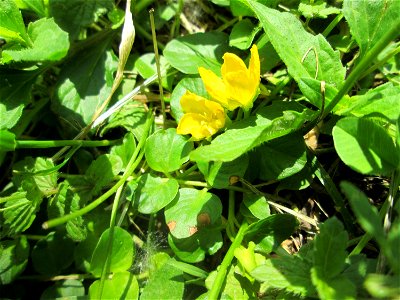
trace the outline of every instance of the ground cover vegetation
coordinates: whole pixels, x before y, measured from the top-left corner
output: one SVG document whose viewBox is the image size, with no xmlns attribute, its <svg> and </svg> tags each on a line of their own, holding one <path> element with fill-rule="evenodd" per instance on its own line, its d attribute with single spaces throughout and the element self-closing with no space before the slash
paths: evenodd
<svg viewBox="0 0 400 300">
<path fill-rule="evenodd" d="M 400 0 L 333 1 L 307 0 L 180 0 L 176 1 L 58 0 L 0 0 L 0 298 L 6 299 L 397 299 L 400 295 L 400 208 L 399 193 L 400 171 L 400 57 L 399 52 Z"/>
</svg>

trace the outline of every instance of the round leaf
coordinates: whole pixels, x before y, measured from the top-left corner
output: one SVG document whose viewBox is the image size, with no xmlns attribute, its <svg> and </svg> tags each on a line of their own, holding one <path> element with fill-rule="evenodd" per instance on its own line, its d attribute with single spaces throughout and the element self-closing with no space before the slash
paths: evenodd
<svg viewBox="0 0 400 300">
<path fill-rule="evenodd" d="M 275 214 L 254 223 L 249 226 L 243 239 L 247 241 L 254 241 L 257 245 L 256 250 L 261 251 L 265 253 L 269 253 L 275 249 L 286 239 L 294 232 L 298 225 L 296 218 L 289 214 Z"/>
<path fill-rule="evenodd" d="M 34 268 L 40 273 L 47 276 L 57 275 L 64 269 L 68 267 L 73 261 L 74 242 L 66 237 L 60 232 L 51 232 L 45 238 L 38 241 L 34 247 L 31 255 Z"/>
<path fill-rule="evenodd" d="M 269 206 L 264 196 L 262 196 L 254 194 L 244 194 L 243 196 L 243 200 L 242 204 L 248 209 L 252 216 L 258 219 L 262 219 L 266 218 L 270 215 L 270 211 Z"/>
<path fill-rule="evenodd" d="M 100 276 L 104 265 L 107 259 L 111 259 L 110 267 L 110 271 L 115 273 L 124 271 L 128 270 L 131 266 L 134 258 L 135 252 L 132 236 L 128 232 L 123 229 L 115 226 L 112 239 L 112 249 L 110 254 L 108 250 L 108 245 L 110 237 L 110 229 L 105 230 L 101 236 L 99 241 L 94 251 L 91 262 L 91 273 L 96 276 Z"/>
<path fill-rule="evenodd" d="M 124 137 L 122 143 L 118 145 L 112 147 L 110 153 L 111 156 L 119 156 L 121 160 L 123 165 L 122 170 L 124 171 L 126 167 L 136 148 L 136 145 L 135 138 L 132 132 L 128 132 Z"/>
<path fill-rule="evenodd" d="M 23 272 L 28 262 L 29 252 L 29 244 L 25 236 L 21 236 L 21 237 L 14 240 L 6 240 L 0 242 L 0 285 L 10 284 L 19 274 Z"/>
<path fill-rule="evenodd" d="M 148 173 L 140 177 L 137 190 L 135 192 L 135 201 L 138 205 L 138 212 L 146 214 L 151 214 L 157 212 L 163 208 L 170 203 L 174 199 L 178 192 L 179 186 L 178 182 L 174 178 L 169 179 L 156 177 Z"/>
<path fill-rule="evenodd" d="M 257 149 L 260 153 L 260 179 L 265 180 L 281 179 L 286 178 L 297 173 L 303 169 L 307 161 L 306 154 L 306 149 L 304 139 L 301 134 L 294 133 L 271 141 L 261 146 Z"/>
<path fill-rule="evenodd" d="M 168 236 L 168 242 L 170 247 L 180 260 L 184 261 L 188 263 L 194 263 L 198 262 L 203 261 L 205 257 L 206 251 L 200 247 L 195 236 L 190 237 L 185 239 L 178 239 L 174 238 L 170 233 Z"/>
<path fill-rule="evenodd" d="M 85 289 L 81 281 L 73 279 L 68 279 L 61 281 L 57 282 L 53 285 L 46 289 L 41 296 L 41 299 L 48 299 L 65 298 L 72 299 L 75 297 L 83 297 L 85 294 Z"/>
<path fill-rule="evenodd" d="M 183 163 L 187 162 L 189 158 L 189 154 L 193 148 L 193 142 L 189 142 L 187 137 L 177 134 L 175 128 L 168 128 L 170 129 L 157 131 L 146 140 L 145 153 L 146 159 L 149 165 L 153 170 L 168 173 L 179 169 Z"/>
<path fill-rule="evenodd" d="M 164 299 L 182 299 L 185 287 L 184 281 L 183 272 L 177 268 L 167 263 L 165 263 L 160 269 L 156 270 L 153 275 L 145 286 L 141 295 L 141 300 Z M 174 261 L 171 258 L 170 261 Z"/>
<path fill-rule="evenodd" d="M 176 38 L 170 41 L 166 46 L 163 52 L 164 56 L 173 67 L 186 74 L 198 74 L 198 67 L 203 67 L 207 69 L 211 69 L 214 73 L 219 74 L 222 60 L 224 53 L 229 51 L 228 42 L 228 37 L 226 34 L 219 32 L 209 32 L 205 33 L 197 33 Z"/>
<path fill-rule="evenodd" d="M 387 174 L 397 168 L 399 164 L 399 157 L 398 152 L 390 136 L 385 129 L 368 119 L 357 118 L 353 117 L 350 117 L 339 120 L 333 130 L 333 137 L 336 151 L 344 163 L 353 169 L 363 174 Z"/>
<path fill-rule="evenodd" d="M 222 206 L 219 198 L 215 195 L 204 190 L 199 191 L 199 190 L 188 188 L 181 188 L 175 201 L 168 206 L 165 211 L 165 219 L 171 233 L 174 237 L 179 239 L 186 238 L 191 236 L 203 227 L 210 225 L 217 225 L 221 220 Z"/>
<path fill-rule="evenodd" d="M 208 184 L 214 188 L 218 188 L 220 189 L 228 187 L 230 184 L 230 180 L 231 176 L 236 176 L 243 177 L 246 171 L 249 162 L 249 158 L 247 154 L 245 154 L 240 157 L 230 162 L 213 161 L 209 162 L 201 161 L 197 162 L 199 169 L 204 176 Z"/>
<path fill-rule="evenodd" d="M 103 299 L 138 299 L 139 293 L 139 286 L 137 281 L 134 275 L 129 272 L 122 272 L 114 274 L 111 279 L 105 280 L 103 289 L 101 297 Z M 97 299 L 100 286 L 100 280 L 96 280 L 89 288 L 89 293 L 90 299 Z"/>
</svg>

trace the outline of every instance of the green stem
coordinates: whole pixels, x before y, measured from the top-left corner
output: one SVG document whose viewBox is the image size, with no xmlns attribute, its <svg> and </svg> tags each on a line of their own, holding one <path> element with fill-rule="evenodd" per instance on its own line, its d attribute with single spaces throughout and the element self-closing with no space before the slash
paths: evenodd
<svg viewBox="0 0 400 300">
<path fill-rule="evenodd" d="M 233 235 L 235 232 L 235 192 L 231 190 L 229 190 L 229 197 L 228 216 L 228 225 L 226 225 L 230 227 L 230 231 Z"/>
<path fill-rule="evenodd" d="M 315 161 L 313 159 L 313 164 L 315 168 L 315 172 L 314 173 L 318 178 L 334 202 L 336 210 L 340 213 L 346 226 L 349 231 L 354 232 L 354 226 L 351 215 L 345 206 L 345 202 L 342 196 L 333 181 L 329 175 L 316 158 Z"/>
<path fill-rule="evenodd" d="M 234 257 L 234 253 L 235 249 L 239 247 L 241 244 L 248 226 L 248 225 L 245 221 L 241 226 L 235 238 L 218 269 L 217 274 L 212 287 L 209 293 L 208 299 L 218 299 L 219 294 L 221 293 L 221 289 L 227 274 L 228 268 L 229 268 Z"/>
<path fill-rule="evenodd" d="M 160 64 L 160 60 L 158 50 L 157 39 L 155 30 L 154 13 L 154 8 L 149 11 L 150 16 L 150 20 L 152 35 L 154 51 L 155 57 L 157 74 L 158 78 L 159 89 L 161 105 L 161 109 L 163 118 L 163 128 L 165 131 L 166 127 L 166 117 L 165 104 L 163 90 L 161 72 Z"/>
<path fill-rule="evenodd" d="M 179 184 L 185 185 L 196 186 L 210 188 L 210 187 L 206 182 L 196 181 L 185 180 L 175 179 L 177 180 Z"/>
<path fill-rule="evenodd" d="M 400 18 L 396 25 L 385 33 L 378 41 L 366 54 L 356 66 L 345 81 L 343 85 L 340 89 L 336 95 L 332 100 L 326 107 L 321 119 L 323 119 L 329 114 L 342 98 L 342 97 L 346 95 L 354 85 L 357 80 L 361 77 L 363 72 L 386 46 L 398 36 L 399 32 L 398 28 L 400 27 Z"/>
<path fill-rule="evenodd" d="M 361 252 L 365 247 L 368 243 L 373 237 L 371 234 L 367 233 L 365 233 L 357 244 L 355 248 L 353 249 L 349 255 L 350 256 L 360 254 Z M 379 212 L 379 216 L 381 220 L 383 220 L 389 206 L 389 201 L 386 200 L 382 206 Z"/>
<path fill-rule="evenodd" d="M 103 140 L 99 141 L 77 140 L 59 140 L 45 141 L 23 140 L 16 140 L 16 148 L 49 148 L 69 146 L 93 147 L 97 147 L 110 146 L 115 145 L 121 143 L 121 140 Z"/>
<path fill-rule="evenodd" d="M 198 169 L 198 168 L 197 164 L 194 164 L 194 165 L 190 167 L 184 171 L 182 171 L 184 172 L 180 174 L 179 173 L 178 178 L 184 178 L 189 175 L 193 172 Z"/>
<path fill-rule="evenodd" d="M 119 208 L 119 201 L 121 197 L 123 189 L 123 185 L 121 185 L 118 189 L 114 198 L 114 199 L 111 216 L 110 220 L 109 237 L 107 244 L 107 254 L 106 259 L 103 266 L 100 281 L 100 283 L 97 295 L 98 299 L 102 299 L 102 295 L 104 287 L 105 280 L 107 279 L 107 275 L 109 272 L 111 263 L 112 253 L 113 240 L 115 224 L 116 217 L 118 206 Z"/>
<path fill-rule="evenodd" d="M 106 192 L 101 196 L 86 206 L 79 210 L 67 215 L 44 222 L 41 226 L 46 229 L 60 225 L 65 223 L 75 218 L 83 215 L 89 212 L 98 206 L 116 192 L 119 187 L 124 184 L 127 179 L 140 163 L 142 156 L 138 154 L 144 145 L 154 119 L 152 115 L 147 119 L 145 126 L 143 135 L 136 148 L 134 153 L 131 158 L 128 164 L 125 172 L 121 178 L 111 189 Z M 150 111 L 149 115 L 152 113 Z"/>
<path fill-rule="evenodd" d="M 340 14 L 338 14 L 326 28 L 322 33 L 323 36 L 326 37 L 328 36 L 333 29 L 341 20 L 344 16 L 341 12 Z"/>
<path fill-rule="evenodd" d="M 155 1 L 153 0 L 141 0 L 143 1 L 139 1 L 136 3 L 134 11 L 137 16 L 142 10 L 146 8 Z"/>
<path fill-rule="evenodd" d="M 387 54 L 384 58 L 380 60 L 372 66 L 365 71 L 364 71 L 360 77 L 360 79 L 361 79 L 372 72 L 376 69 L 381 67 L 391 58 L 399 53 L 400 53 L 400 46 L 398 46 Z"/>
</svg>

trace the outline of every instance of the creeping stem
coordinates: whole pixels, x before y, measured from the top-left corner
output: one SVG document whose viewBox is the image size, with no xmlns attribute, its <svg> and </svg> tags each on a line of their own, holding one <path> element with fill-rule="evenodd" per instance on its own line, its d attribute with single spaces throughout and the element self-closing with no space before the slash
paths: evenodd
<svg viewBox="0 0 400 300">
<path fill-rule="evenodd" d="M 145 126 L 144 133 L 138 144 L 138 145 L 127 166 L 126 170 L 123 175 L 120 179 L 113 187 L 98 198 L 92 202 L 81 209 L 70 214 L 57 218 L 47 221 L 41 226 L 46 229 L 60 225 L 69 221 L 75 218 L 83 215 L 89 212 L 98 206 L 116 192 L 119 187 L 125 183 L 128 178 L 139 164 L 141 160 L 141 156 L 139 154 L 143 147 L 150 130 L 152 123 L 154 119 L 151 112 L 149 112 L 149 116 L 147 119 Z"/>
<path fill-rule="evenodd" d="M 216 279 L 215 277 L 214 283 L 211 289 L 209 294 L 208 299 L 218 299 L 223 284 L 229 267 L 234 257 L 234 250 L 240 246 L 244 237 L 244 235 L 247 229 L 248 225 L 245 221 L 241 226 L 235 238 L 218 269 Z"/>
</svg>

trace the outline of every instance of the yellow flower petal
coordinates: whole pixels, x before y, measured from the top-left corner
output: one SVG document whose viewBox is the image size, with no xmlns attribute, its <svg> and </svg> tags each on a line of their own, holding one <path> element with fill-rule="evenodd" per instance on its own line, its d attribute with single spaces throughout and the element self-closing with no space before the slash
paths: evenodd
<svg viewBox="0 0 400 300">
<path fill-rule="evenodd" d="M 211 71 L 200 67 L 199 72 L 208 93 L 213 99 L 229 110 L 233 110 L 238 107 L 243 107 L 246 111 L 252 107 L 254 99 L 257 94 L 260 81 L 260 63 L 257 46 L 253 45 L 251 49 L 251 57 L 250 59 L 249 68 L 247 68 L 243 60 L 233 53 L 225 53 L 223 57 L 224 61 L 221 70 L 222 78 L 220 78 Z"/>
<path fill-rule="evenodd" d="M 229 101 L 225 85 L 222 79 L 219 77 L 213 72 L 202 67 L 199 67 L 198 70 L 206 89 L 208 93 L 212 98 L 213 99 L 218 102 L 223 106 L 228 108 L 228 101 Z"/>
<path fill-rule="evenodd" d="M 216 102 L 208 100 L 191 92 L 187 91 L 180 101 L 182 108 L 185 113 L 179 122 L 177 129 L 177 134 L 191 134 L 194 140 L 199 140 L 210 137 L 216 133 L 225 126 L 225 113 L 223 107 Z"/>
<path fill-rule="evenodd" d="M 257 86 L 257 88 L 260 81 L 260 61 L 259 56 L 258 49 L 256 45 L 253 45 L 250 51 L 251 51 L 251 56 L 249 64 L 249 69 L 250 77 L 251 81 L 255 83 Z"/>
<path fill-rule="evenodd" d="M 230 53 L 225 53 L 223 57 L 224 61 L 224 62 L 221 68 L 221 74 L 223 78 L 229 73 L 232 72 L 247 71 L 247 68 L 242 59 L 237 56 L 237 55 Z"/>
<path fill-rule="evenodd" d="M 253 102 L 253 98 L 255 94 L 254 87 L 250 89 L 249 86 L 253 85 L 252 84 L 248 72 L 242 71 L 238 72 L 233 72 L 226 74 L 224 79 L 229 95 L 230 99 L 229 103 L 231 107 L 242 107 L 246 109 L 250 108 Z"/>
</svg>

